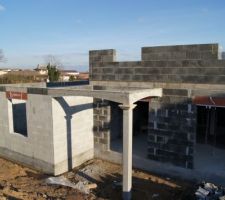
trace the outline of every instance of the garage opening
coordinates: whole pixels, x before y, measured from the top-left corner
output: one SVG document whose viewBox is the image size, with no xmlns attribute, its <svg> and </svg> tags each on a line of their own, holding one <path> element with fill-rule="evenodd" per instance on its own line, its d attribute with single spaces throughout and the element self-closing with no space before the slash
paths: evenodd
<svg viewBox="0 0 225 200">
<path fill-rule="evenodd" d="M 136 106 L 133 110 L 133 155 L 139 156 L 140 157 L 147 158 L 147 145 L 148 123 L 149 105 L 149 101 L 137 101 L 139 102 L 135 102 Z M 122 135 L 123 127 L 123 113 L 121 107 L 120 109 L 117 103 L 112 103 L 111 106 L 111 121 L 110 146 L 112 151 L 114 151 L 122 153 L 123 147 L 123 139 Z"/>
<path fill-rule="evenodd" d="M 214 170 L 223 171 L 223 174 L 225 169 L 225 136 L 225 107 L 201 106 L 197 106 L 197 125 L 196 146 L 195 167 L 200 169 L 209 171 Z"/>
</svg>

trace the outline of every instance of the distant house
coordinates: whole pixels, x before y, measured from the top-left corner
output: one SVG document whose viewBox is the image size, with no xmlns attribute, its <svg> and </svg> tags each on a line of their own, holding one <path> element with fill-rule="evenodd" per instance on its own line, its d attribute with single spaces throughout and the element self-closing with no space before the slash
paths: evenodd
<svg viewBox="0 0 225 200">
<path fill-rule="evenodd" d="M 75 70 L 60 70 L 60 81 L 69 81 L 70 78 L 73 77 L 73 79 L 77 79 L 78 75 L 79 77 L 79 72 Z M 48 73 L 47 65 L 43 65 L 39 64 L 38 63 L 37 68 L 33 69 L 41 75 L 47 75 Z"/>
<path fill-rule="evenodd" d="M 74 78 L 72 79 L 77 79 L 80 73 L 78 71 L 74 70 L 61 70 L 60 73 L 60 80 L 63 81 L 69 81 L 72 76 Z"/>
<path fill-rule="evenodd" d="M 0 69 L 0 76 L 7 74 L 9 72 L 8 69 Z"/>
<path fill-rule="evenodd" d="M 80 72 L 78 76 L 78 79 L 81 80 L 88 80 L 89 78 L 89 73 L 87 72 Z"/>
<path fill-rule="evenodd" d="M 48 73 L 47 66 L 48 65 L 42 65 L 38 64 L 37 66 L 38 67 L 33 70 L 37 71 L 39 74 L 43 75 L 46 75 Z"/>
</svg>

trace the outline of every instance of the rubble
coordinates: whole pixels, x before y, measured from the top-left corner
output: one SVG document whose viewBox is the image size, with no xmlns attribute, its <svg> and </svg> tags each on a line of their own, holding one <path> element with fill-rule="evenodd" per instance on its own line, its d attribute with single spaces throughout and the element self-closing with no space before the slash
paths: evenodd
<svg viewBox="0 0 225 200">
<path fill-rule="evenodd" d="M 59 185 L 70 187 L 78 190 L 85 194 L 89 194 L 90 192 L 89 185 L 86 185 L 85 182 L 79 181 L 79 182 L 75 184 L 71 182 L 66 178 L 62 176 L 58 176 L 60 177 L 50 177 L 46 179 L 46 183 L 48 184 Z M 96 185 L 95 189 L 97 187 Z M 93 187 L 92 185 L 91 187 Z"/>
<path fill-rule="evenodd" d="M 225 188 L 220 186 L 217 186 L 212 183 L 207 183 L 203 182 L 199 187 L 195 193 L 196 199 L 199 200 L 225 200 Z"/>
</svg>

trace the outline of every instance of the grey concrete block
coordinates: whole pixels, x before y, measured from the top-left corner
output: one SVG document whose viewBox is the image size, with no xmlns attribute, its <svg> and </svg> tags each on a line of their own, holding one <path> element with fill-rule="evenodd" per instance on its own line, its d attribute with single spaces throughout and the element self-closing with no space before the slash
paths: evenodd
<svg viewBox="0 0 225 200">
<path fill-rule="evenodd" d="M 27 88 L 27 93 L 30 94 L 36 94 L 47 95 L 48 93 L 48 92 L 47 88 Z"/>
<path fill-rule="evenodd" d="M 158 68 L 153 67 L 155 68 L 149 68 L 144 67 L 140 68 L 135 68 L 135 74 L 138 74 L 136 75 L 141 74 L 153 74 L 157 75 L 162 71 Z"/>
<path fill-rule="evenodd" d="M 116 80 L 123 81 L 131 81 L 132 80 L 132 76 L 128 74 L 118 74 L 120 75 L 116 75 Z"/>
<path fill-rule="evenodd" d="M 95 50 L 89 51 L 89 60 L 90 64 L 94 63 L 103 62 L 113 62 L 115 61 L 116 51 L 112 49 L 107 49 L 109 50 Z"/>
<path fill-rule="evenodd" d="M 142 75 L 133 75 L 132 78 L 133 81 L 141 81 L 142 79 Z"/>
<path fill-rule="evenodd" d="M 102 79 L 100 80 L 109 81 L 114 81 L 115 79 L 115 75 L 102 75 Z"/>
<path fill-rule="evenodd" d="M 134 68 L 120 68 L 122 67 L 115 69 L 115 73 L 118 74 L 123 74 L 127 75 L 135 73 L 134 72 Z"/>
<path fill-rule="evenodd" d="M 184 89 L 163 89 L 163 93 L 164 95 L 173 96 L 186 96 L 187 98 L 188 94 L 188 90 Z"/>
<path fill-rule="evenodd" d="M 3 91 L 7 91 L 6 90 L 5 86 L 0 86 L 0 91 L 5 92 Z"/>
<path fill-rule="evenodd" d="M 113 74 L 114 72 L 114 68 L 106 67 L 104 68 L 102 68 L 102 73 L 105 74 Z"/>
<path fill-rule="evenodd" d="M 98 74 L 92 74 L 91 79 L 94 80 L 102 80 L 102 75 Z"/>
<path fill-rule="evenodd" d="M 128 68 L 141 67 L 142 66 L 142 62 L 140 61 L 122 61 L 124 62 L 119 62 L 119 67 L 122 68 Z"/>
<path fill-rule="evenodd" d="M 92 74 L 101 74 L 103 71 L 103 69 L 99 67 L 97 68 L 93 68 L 92 70 Z"/>
</svg>

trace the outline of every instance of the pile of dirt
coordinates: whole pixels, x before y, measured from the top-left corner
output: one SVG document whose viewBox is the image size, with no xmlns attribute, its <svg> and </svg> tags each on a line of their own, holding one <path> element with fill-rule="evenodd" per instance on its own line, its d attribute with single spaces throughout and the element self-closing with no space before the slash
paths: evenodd
<svg viewBox="0 0 225 200">
<path fill-rule="evenodd" d="M 48 184 L 46 181 L 50 176 L 44 174 L 0 158 L 0 200 L 35 200 L 33 199 L 41 200 L 73 200 L 113 199 L 117 200 L 121 199 L 122 190 L 122 186 L 121 182 L 122 178 L 121 171 L 122 171 L 121 166 L 100 160 L 94 160 L 87 162 L 78 168 L 76 168 L 69 172 L 61 175 L 64 179 L 69 181 L 73 184 L 80 186 L 94 185 L 95 186 L 89 190 L 91 191 L 87 194 L 80 190 L 65 186 Z M 195 189 L 193 183 L 180 180 L 176 180 L 155 175 L 138 170 L 133 170 L 133 189 L 132 193 L 133 199 L 140 199 L 173 200 L 189 200 L 194 199 L 193 193 Z"/>
</svg>

